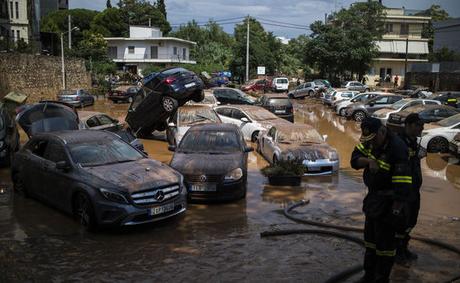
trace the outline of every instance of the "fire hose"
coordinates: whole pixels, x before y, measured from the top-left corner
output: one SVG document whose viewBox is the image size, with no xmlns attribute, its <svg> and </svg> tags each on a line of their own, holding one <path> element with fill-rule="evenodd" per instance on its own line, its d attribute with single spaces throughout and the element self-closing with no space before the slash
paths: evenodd
<svg viewBox="0 0 460 283">
<path fill-rule="evenodd" d="M 316 229 L 288 229 L 284 230 L 268 231 L 261 232 L 260 236 L 263 238 L 266 237 L 297 234 L 313 234 L 344 239 L 355 243 L 364 246 L 364 240 L 358 237 L 338 232 L 328 230 Z M 362 228 L 350 226 L 345 226 L 326 223 L 318 221 L 308 220 L 292 214 L 291 212 L 298 207 L 308 205 L 311 200 L 302 200 L 289 205 L 284 210 L 284 215 L 289 219 L 299 223 L 320 227 L 350 232 L 364 232 Z M 411 236 L 412 239 L 450 251 L 460 255 L 460 249 L 452 245 L 438 240 L 417 236 Z M 325 281 L 325 283 L 330 283 L 341 282 L 346 279 L 363 270 L 363 265 L 357 265 L 336 274 Z M 445 283 L 451 283 L 460 280 L 460 274 L 459 274 L 449 280 L 445 281 Z"/>
</svg>

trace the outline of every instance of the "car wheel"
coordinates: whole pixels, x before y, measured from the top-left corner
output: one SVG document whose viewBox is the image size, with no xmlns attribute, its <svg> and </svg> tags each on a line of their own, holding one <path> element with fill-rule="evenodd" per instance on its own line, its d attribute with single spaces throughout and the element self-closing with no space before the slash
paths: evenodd
<svg viewBox="0 0 460 283">
<path fill-rule="evenodd" d="M 96 228 L 96 221 L 93 207 L 91 202 L 90 199 L 86 193 L 78 193 L 75 198 L 75 215 L 80 224 L 84 226 L 87 230 L 92 231 Z"/>
<path fill-rule="evenodd" d="M 308 95 L 309 97 L 313 97 L 314 92 L 311 90 L 309 92 L 308 90 Z"/>
<path fill-rule="evenodd" d="M 258 139 L 259 131 L 255 131 L 251 136 L 251 142 L 256 142 Z"/>
<path fill-rule="evenodd" d="M 366 114 L 362 111 L 356 111 L 353 115 L 354 120 L 358 122 L 359 122 L 363 121 L 366 116 Z"/>
<path fill-rule="evenodd" d="M 276 155 L 274 155 L 273 158 L 273 163 L 274 165 L 278 164 L 278 159 Z"/>
<path fill-rule="evenodd" d="M 441 137 L 436 137 L 432 139 L 429 141 L 427 148 L 429 152 L 439 152 L 443 153 L 448 152 L 449 143 L 448 142 L 445 138 Z"/>
<path fill-rule="evenodd" d="M 369 92 L 371 90 L 368 88 L 366 88 L 364 92 Z"/>
<path fill-rule="evenodd" d="M 346 114 L 346 109 L 345 108 L 341 108 L 339 111 L 339 116 L 345 116 Z"/>
<path fill-rule="evenodd" d="M 128 100 L 129 103 L 131 104 L 133 101 L 133 97 L 129 97 Z"/>
<path fill-rule="evenodd" d="M 23 181 L 20 177 L 19 173 L 17 171 L 12 177 L 14 191 L 24 195 L 26 197 L 30 196 L 29 195 L 26 187 L 23 182 Z"/>
<path fill-rule="evenodd" d="M 166 96 L 162 98 L 162 105 L 164 110 L 169 113 L 173 112 L 178 106 L 178 101 L 170 97 Z"/>
</svg>

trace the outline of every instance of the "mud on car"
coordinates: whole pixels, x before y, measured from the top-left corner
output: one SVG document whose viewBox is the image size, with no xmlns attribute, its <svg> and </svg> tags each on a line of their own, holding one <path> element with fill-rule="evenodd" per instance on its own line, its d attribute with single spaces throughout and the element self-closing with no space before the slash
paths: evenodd
<svg viewBox="0 0 460 283">
<path fill-rule="evenodd" d="M 139 137 L 149 136 L 155 130 L 163 131 L 167 127 L 166 122 L 167 118 L 171 116 L 179 106 L 184 105 L 187 101 L 192 100 L 196 102 L 202 101 L 204 97 L 203 89 L 204 87 L 203 81 L 194 73 L 183 68 L 169 68 L 149 76 L 149 79 L 144 82 L 144 92 L 137 93 L 134 97 L 125 120 Z"/>
</svg>

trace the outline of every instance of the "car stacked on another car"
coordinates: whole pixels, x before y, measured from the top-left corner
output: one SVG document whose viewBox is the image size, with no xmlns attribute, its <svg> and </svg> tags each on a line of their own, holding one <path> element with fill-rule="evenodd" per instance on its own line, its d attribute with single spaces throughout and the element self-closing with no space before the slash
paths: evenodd
<svg viewBox="0 0 460 283">
<path fill-rule="evenodd" d="M 90 93 L 83 89 L 78 89 L 74 90 L 62 90 L 58 95 L 58 101 L 63 102 L 64 102 L 75 107 L 82 107 L 86 106 L 93 105 L 95 100 L 93 96 Z"/>
<path fill-rule="evenodd" d="M 289 98 L 284 94 L 268 93 L 263 95 L 256 101 L 255 105 L 260 106 L 268 110 L 279 117 L 287 120 L 291 122 L 294 122 L 293 106 Z"/>
<path fill-rule="evenodd" d="M 117 87 L 113 90 L 108 93 L 108 97 L 107 98 L 115 103 L 123 102 L 127 102 L 131 103 L 133 100 L 135 95 L 139 92 L 143 91 L 142 87 L 137 86 L 123 85 L 124 86 L 119 86 Z"/>
<path fill-rule="evenodd" d="M 460 114 L 457 114 L 432 124 L 426 125 L 421 137 L 420 145 L 424 148 L 429 152 L 448 152 L 449 148 L 449 144 L 460 131 Z"/>
<path fill-rule="evenodd" d="M 166 134 L 167 140 L 170 145 L 178 145 L 189 128 L 194 125 L 208 123 L 222 123 L 221 120 L 215 111 L 211 108 L 207 106 L 201 105 L 185 105 L 180 107 L 173 116 L 169 118 L 168 129 L 167 127 Z"/>
<path fill-rule="evenodd" d="M 183 174 L 188 191 L 188 195 L 191 200 L 223 200 L 244 198 L 246 195 L 247 173 L 247 163 L 248 155 L 253 149 L 247 146 L 244 140 L 242 133 L 236 125 L 226 124 L 205 124 L 193 126 L 189 129 L 178 146 L 169 146 L 169 149 L 175 152 L 170 164 L 174 168 Z"/>
<path fill-rule="evenodd" d="M 167 127 L 167 118 L 171 116 L 178 107 L 184 105 L 187 101 L 192 100 L 198 102 L 202 101 L 204 97 L 203 90 L 204 85 L 201 79 L 195 74 L 183 68 L 173 67 L 154 74 L 144 83 L 144 92 L 137 93 L 134 97 L 133 101 L 130 105 L 126 119 L 126 121 L 134 132 L 141 137 L 150 136 L 154 130 L 164 131 Z"/>
<path fill-rule="evenodd" d="M 221 88 L 215 88 L 211 89 L 211 90 L 213 94 L 220 104 L 224 105 L 225 104 L 240 104 L 251 105 L 255 103 L 255 98 L 238 89 L 223 87 L 219 87 Z"/>
<path fill-rule="evenodd" d="M 210 90 L 205 90 L 204 93 L 204 97 L 202 101 L 198 102 L 193 101 L 189 101 L 185 104 L 188 105 L 204 105 L 210 107 L 215 107 L 221 104 L 216 98 Z"/>
<path fill-rule="evenodd" d="M 406 109 L 410 107 L 412 107 L 420 105 L 438 105 L 442 104 L 439 101 L 426 99 L 413 99 L 405 98 L 407 99 L 402 99 L 396 102 L 390 106 L 376 111 L 372 114 L 372 117 L 374 117 L 380 120 L 381 120 L 382 124 L 386 125 L 387 119 L 388 121 L 390 115 L 394 113 L 397 113 Z"/>
<path fill-rule="evenodd" d="M 276 163 L 281 160 L 300 160 L 305 167 L 306 171 L 305 175 L 325 175 L 337 172 L 339 168 L 339 157 L 336 150 L 327 144 L 322 136 L 311 126 L 304 124 L 280 124 L 272 127 L 260 137 L 257 143 L 257 149 L 269 163 Z"/>
<path fill-rule="evenodd" d="M 345 111 L 345 116 L 354 120 L 358 122 L 362 121 L 366 117 L 372 115 L 376 110 L 391 106 L 394 103 L 404 98 L 400 95 L 388 94 L 382 94 L 364 103 L 354 103 L 348 106 Z"/>
<path fill-rule="evenodd" d="M 272 125 L 283 123 L 291 123 L 279 117 L 267 110 L 259 106 L 241 105 L 228 105 L 226 106 L 217 106 L 215 109 L 223 123 L 229 123 L 237 125 L 241 130 L 245 139 L 253 142 L 257 141 L 259 134 L 268 130 Z"/>
</svg>

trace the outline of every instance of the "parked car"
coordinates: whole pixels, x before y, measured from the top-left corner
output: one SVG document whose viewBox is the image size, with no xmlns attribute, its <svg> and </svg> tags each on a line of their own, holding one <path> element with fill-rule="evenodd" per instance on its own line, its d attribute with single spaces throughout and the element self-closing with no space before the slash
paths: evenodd
<svg viewBox="0 0 460 283">
<path fill-rule="evenodd" d="M 268 110 L 273 113 L 279 117 L 287 120 L 291 122 L 294 122 L 293 106 L 291 102 L 285 94 L 267 93 L 261 96 L 256 102 L 255 105 L 260 106 Z"/>
<path fill-rule="evenodd" d="M 241 90 L 247 92 L 264 92 L 270 89 L 271 87 L 271 81 L 266 79 L 261 79 L 259 80 L 251 80 L 247 82 L 241 86 Z"/>
<path fill-rule="evenodd" d="M 315 79 L 313 82 L 314 84 L 320 88 L 327 89 L 331 88 L 332 87 L 331 83 L 327 80 L 323 79 Z"/>
<path fill-rule="evenodd" d="M 168 127 L 166 131 L 167 140 L 170 145 L 178 145 L 189 128 L 196 124 L 213 123 L 222 123 L 221 120 L 215 111 L 211 108 L 207 106 L 201 105 L 184 105 L 178 109 L 174 115 L 169 119 Z"/>
<path fill-rule="evenodd" d="M 419 144 L 429 152 L 448 152 L 449 148 L 449 144 L 460 131 L 460 114 L 455 115 L 450 117 L 442 120 L 433 124 L 425 125 L 425 129 L 422 133 L 421 143 Z"/>
<path fill-rule="evenodd" d="M 203 90 L 204 85 L 201 79 L 193 73 L 183 68 L 174 67 L 165 69 L 151 77 L 144 85 L 144 92 L 140 92 L 135 95 L 133 101 L 130 105 L 126 119 L 126 121 L 136 134 L 140 137 L 149 136 L 155 130 L 163 131 L 167 127 L 166 122 L 167 118 L 171 116 L 178 107 L 184 105 L 187 101 L 192 100 L 198 102 L 202 101 L 204 97 Z"/>
<path fill-rule="evenodd" d="M 404 98 L 400 95 L 388 94 L 380 95 L 370 100 L 365 103 L 354 103 L 350 105 L 346 108 L 345 115 L 347 118 L 351 118 L 358 122 L 362 121 L 365 117 L 369 116 L 373 113 L 379 109 L 391 106 L 394 103 Z"/>
<path fill-rule="evenodd" d="M 291 98 L 304 98 L 308 96 L 312 98 L 317 89 L 313 88 L 315 87 L 311 85 L 313 84 L 308 82 L 306 83 L 301 84 L 294 89 L 288 93 L 288 97 Z"/>
<path fill-rule="evenodd" d="M 267 161 L 273 164 L 281 160 L 301 160 L 305 167 L 306 171 L 305 175 L 325 175 L 337 172 L 339 168 L 339 157 L 336 150 L 327 144 L 322 136 L 311 126 L 304 124 L 280 124 L 272 127 L 260 137 L 257 143 L 257 148 Z"/>
<path fill-rule="evenodd" d="M 450 93 L 451 97 L 457 99 L 456 108 L 460 108 L 460 91 L 447 91 L 443 92 L 440 92 L 432 96 L 431 99 L 437 100 L 441 102 L 442 104 L 446 105 L 448 104 L 447 99 L 448 101 L 448 93 Z"/>
<path fill-rule="evenodd" d="M 123 86 L 119 86 L 117 87 L 113 90 L 108 93 L 108 97 L 107 98 L 115 103 L 122 102 L 127 102 L 131 103 L 133 101 L 134 97 L 138 92 L 143 91 L 142 87 L 136 86 L 125 85 Z"/>
<path fill-rule="evenodd" d="M 188 195 L 191 200 L 223 200 L 244 198 L 246 195 L 247 173 L 247 163 L 248 155 L 253 149 L 247 146 L 240 129 L 236 125 L 226 124 L 205 124 L 192 126 L 187 132 L 178 146 L 169 146 L 169 149 L 175 152 L 171 161 L 170 165 L 184 175 L 185 182 L 188 189 Z"/>
<path fill-rule="evenodd" d="M 370 87 L 357 81 L 347 81 L 342 84 L 342 87 L 348 89 L 348 90 L 364 92 L 368 92 L 370 91 Z"/>
<path fill-rule="evenodd" d="M 215 88 L 211 89 L 212 92 L 215 97 L 220 103 L 221 104 L 244 104 L 251 105 L 255 103 L 255 99 L 251 96 L 238 89 L 223 87 L 219 88 Z"/>
<path fill-rule="evenodd" d="M 103 130 L 109 131 L 114 133 L 120 137 L 121 139 L 130 144 L 140 151 L 144 152 L 144 147 L 141 141 L 135 137 L 130 128 L 125 128 L 123 124 L 118 121 L 117 119 L 113 118 L 106 114 L 100 112 L 86 111 L 79 111 L 78 116 L 80 120 L 80 129 Z"/>
<path fill-rule="evenodd" d="M 82 107 L 92 105 L 94 104 L 94 98 L 90 93 L 83 89 L 78 89 L 74 90 L 62 90 L 58 95 L 58 101 L 64 102 L 75 107 Z"/>
<path fill-rule="evenodd" d="M 335 96 L 333 97 L 331 107 L 335 110 L 338 104 L 342 102 L 343 101 L 352 99 L 356 97 L 361 93 L 357 91 L 342 91 L 337 90 Z"/>
<path fill-rule="evenodd" d="M 187 105 L 205 105 L 211 107 L 215 107 L 221 104 L 216 98 L 211 91 L 207 90 L 205 90 L 204 93 L 204 98 L 203 100 L 199 102 L 189 101 L 185 104 Z"/>
<path fill-rule="evenodd" d="M 269 111 L 259 106 L 241 105 L 229 105 L 227 106 L 217 106 L 215 109 L 223 123 L 229 123 L 237 125 L 241 130 L 245 139 L 254 142 L 258 139 L 260 133 L 267 130 L 275 124 L 284 123 L 291 123 L 279 117 Z"/>
<path fill-rule="evenodd" d="M 369 93 L 364 93 L 360 94 L 349 100 L 345 100 L 341 102 L 336 105 L 336 113 L 341 116 L 345 116 L 345 112 L 347 107 L 352 104 L 355 103 L 364 103 L 371 99 L 375 98 L 377 96 L 382 94 L 386 94 L 387 93 L 379 92 L 367 92 Z"/>
<path fill-rule="evenodd" d="M 410 107 L 401 112 L 395 113 L 390 114 L 387 124 L 389 128 L 396 132 L 402 131 L 406 117 L 412 113 L 418 113 L 419 116 L 424 123 L 431 123 L 438 122 L 444 119 L 460 113 L 460 110 L 444 105 L 420 105 L 418 106 Z"/>
<path fill-rule="evenodd" d="M 19 143 L 20 139 L 16 124 L 14 120 L 11 115 L 5 107 L 0 102 L 0 166 L 9 166 L 13 157 L 13 155 L 19 148 Z"/>
<path fill-rule="evenodd" d="M 440 102 L 435 100 L 421 99 L 413 99 L 405 98 L 407 99 L 402 99 L 396 102 L 390 106 L 376 111 L 372 114 L 372 117 L 374 117 L 380 120 L 381 120 L 382 124 L 386 125 L 388 119 L 390 115 L 390 114 L 397 113 L 406 109 L 410 107 L 418 106 L 419 105 L 438 105 L 442 104 Z"/>
<path fill-rule="evenodd" d="M 321 99 L 324 105 L 334 106 L 332 105 L 337 101 L 339 101 L 345 99 L 350 99 L 355 96 L 359 93 L 358 91 L 338 90 L 333 90 L 335 91 L 325 93 L 325 94 Z"/>
<path fill-rule="evenodd" d="M 272 79 L 272 90 L 275 92 L 287 92 L 289 87 L 289 82 L 288 78 L 284 77 L 276 77 Z"/>
<path fill-rule="evenodd" d="M 449 144 L 449 152 L 453 155 L 460 158 L 460 133 L 457 133 L 454 137 L 452 141 Z"/>
</svg>

